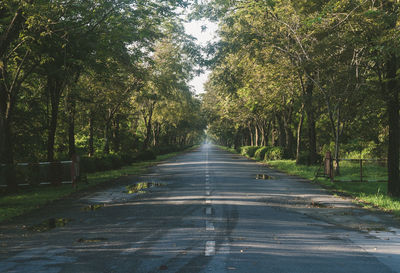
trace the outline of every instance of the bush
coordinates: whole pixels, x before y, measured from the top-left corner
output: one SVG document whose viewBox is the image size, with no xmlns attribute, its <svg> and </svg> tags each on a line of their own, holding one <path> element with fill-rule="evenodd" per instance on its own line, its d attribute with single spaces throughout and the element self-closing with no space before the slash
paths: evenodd
<svg viewBox="0 0 400 273">
<path fill-rule="evenodd" d="M 242 147 L 241 148 L 241 154 L 245 156 L 252 157 L 253 157 L 255 153 L 259 147 L 257 146 L 244 146 Z"/>
<path fill-rule="evenodd" d="M 124 164 L 128 165 L 134 163 L 136 159 L 134 155 L 135 154 L 122 154 L 121 156 L 121 160 L 125 163 Z"/>
<path fill-rule="evenodd" d="M 296 164 L 301 165 L 308 165 L 309 153 L 308 151 L 302 151 L 299 153 L 299 157 L 297 162 L 296 163 Z"/>
<path fill-rule="evenodd" d="M 156 155 L 153 151 L 149 150 L 144 150 L 146 151 L 142 151 L 137 154 L 136 153 L 135 160 L 136 162 L 139 161 L 153 160 L 156 159 Z"/>
<path fill-rule="evenodd" d="M 264 159 L 265 160 L 279 160 L 283 159 L 284 155 L 284 149 L 281 147 L 270 147 L 265 154 Z"/>
<path fill-rule="evenodd" d="M 85 173 L 90 173 L 99 171 L 103 171 L 121 168 L 125 163 L 121 156 L 116 155 L 114 154 L 110 154 L 110 155 L 91 157 L 81 157 L 80 162 L 81 171 Z"/>
<path fill-rule="evenodd" d="M 270 148 L 270 147 L 263 146 L 256 150 L 255 154 L 254 155 L 255 159 L 261 161 L 262 159 L 263 161 L 265 157 L 265 153 L 267 153 Z"/>
<path fill-rule="evenodd" d="M 160 155 L 162 155 L 178 151 L 185 149 L 187 147 L 180 147 L 175 145 L 172 145 L 168 146 L 163 146 L 155 148 L 152 150 L 155 154 Z"/>
</svg>

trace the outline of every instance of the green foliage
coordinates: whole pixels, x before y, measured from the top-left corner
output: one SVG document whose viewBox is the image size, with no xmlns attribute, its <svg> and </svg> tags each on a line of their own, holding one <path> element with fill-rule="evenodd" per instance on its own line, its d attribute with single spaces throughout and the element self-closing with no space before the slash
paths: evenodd
<svg viewBox="0 0 400 273">
<path fill-rule="evenodd" d="M 89 173 L 97 172 L 99 171 L 103 171 L 122 168 L 121 167 L 128 162 L 123 161 L 122 157 L 119 156 L 114 154 L 110 154 L 108 155 L 92 157 L 82 157 L 81 160 L 81 168 L 82 172 Z"/>
<path fill-rule="evenodd" d="M 220 40 L 212 49 L 215 53 L 215 58 L 211 60 L 213 69 L 207 84 L 203 102 L 209 123 L 208 134 L 217 144 L 236 147 L 242 145 L 282 146 L 285 152 L 284 158 L 292 158 L 295 152 L 300 164 L 315 164 L 328 150 L 340 157 L 388 158 L 392 194 L 400 197 L 400 178 L 398 174 L 399 133 L 398 114 L 399 97 L 400 49 L 399 15 L 400 4 L 392 0 L 384 4 L 378 1 L 271 1 L 260 1 L 232 2 L 224 0 L 197 6 L 197 12 L 220 20 Z"/>
<path fill-rule="evenodd" d="M 253 157 L 255 153 L 259 148 L 258 146 L 244 146 L 240 148 L 241 152 L 240 153 L 245 156 L 249 157 Z"/>
<path fill-rule="evenodd" d="M 309 152 L 307 151 L 303 151 L 299 153 L 297 164 L 300 165 L 308 165 L 309 163 Z"/>
<path fill-rule="evenodd" d="M 3 75 L 0 79 L 0 97 L 6 99 L 0 101 L 0 163 L 49 161 L 67 159 L 75 152 L 83 157 L 84 167 L 89 171 L 119 168 L 121 164 L 145 158 L 155 158 L 150 152 L 138 152 L 147 149 L 165 153 L 184 146 L 198 143 L 203 136 L 206 122 L 201 112 L 200 102 L 192 93 L 188 84 L 195 73 L 195 68 L 202 59 L 199 48 L 194 42 L 194 38 L 184 34 L 183 19 L 175 11 L 177 7 L 187 7 L 186 1 L 162 0 L 153 2 L 116 0 L 79 1 L 66 5 L 64 1 L 24 1 L 4 0 L 0 6 L 1 15 L 0 24 L 0 67 Z M 17 173 L 19 178 L 27 175 Z"/>
<path fill-rule="evenodd" d="M 264 160 L 268 161 L 271 160 L 279 160 L 283 159 L 284 155 L 284 149 L 281 147 L 269 147 L 269 148 L 266 152 L 264 158 Z"/>
<path fill-rule="evenodd" d="M 260 161 L 264 160 L 265 156 L 265 154 L 269 151 L 270 147 L 264 147 L 266 146 L 262 147 L 261 147 L 255 152 L 254 157 L 256 160 Z"/>
</svg>

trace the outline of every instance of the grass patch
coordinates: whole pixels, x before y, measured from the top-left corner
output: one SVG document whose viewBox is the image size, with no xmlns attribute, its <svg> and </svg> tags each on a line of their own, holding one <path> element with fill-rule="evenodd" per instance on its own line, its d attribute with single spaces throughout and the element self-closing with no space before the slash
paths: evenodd
<svg viewBox="0 0 400 273">
<path fill-rule="evenodd" d="M 378 208 L 384 211 L 393 213 L 397 216 L 400 216 L 400 198 L 394 198 L 387 195 L 387 182 L 330 182 L 330 180 L 323 178 L 317 178 L 315 181 L 320 185 L 334 192 L 346 195 L 352 197 L 366 208 Z M 319 166 L 296 165 L 295 160 L 275 160 L 271 161 L 267 161 L 268 166 L 278 170 L 282 171 L 291 175 L 295 175 L 310 180 L 314 180 Z M 387 180 L 387 168 L 375 162 L 363 162 L 363 180 Z M 360 166 L 359 162 L 342 161 L 340 166 L 341 174 L 340 176 L 335 177 L 335 179 L 345 181 L 360 180 Z M 233 149 L 222 146 L 217 146 L 222 149 L 237 154 L 238 152 Z"/>
<path fill-rule="evenodd" d="M 328 189 L 350 196 L 354 198 L 366 207 L 371 208 L 378 208 L 385 211 L 394 213 L 395 215 L 400 216 L 400 199 L 391 197 L 387 195 L 387 182 L 331 182 L 327 179 L 323 178 L 317 178 L 316 182 Z M 296 175 L 311 180 L 315 179 L 315 174 L 318 169 L 318 166 L 312 166 L 296 165 L 294 160 L 278 160 L 276 161 L 268 161 L 267 164 L 271 167 L 285 172 L 289 174 Z M 348 180 L 360 178 L 359 169 L 355 167 L 353 162 L 344 162 L 341 166 L 341 176 L 336 177 L 339 179 Z M 370 166 L 368 179 L 371 177 L 374 179 L 385 179 L 386 170 L 381 166 Z M 358 173 L 354 173 L 356 170 Z"/>
<path fill-rule="evenodd" d="M 11 194 L 7 194 L 3 192 L 0 196 L 0 223 L 20 215 L 25 214 L 35 209 L 42 207 L 51 202 L 68 196 L 78 191 L 82 191 L 103 183 L 116 179 L 123 176 L 134 175 L 139 175 L 145 173 L 148 167 L 150 167 L 162 161 L 182 153 L 183 152 L 175 152 L 163 155 L 159 155 L 155 160 L 134 163 L 131 165 L 122 167 L 121 169 L 93 173 L 87 174 L 87 184 L 82 183 L 78 184 L 78 189 L 74 189 L 71 185 L 51 186 L 43 186 L 31 188 L 32 187 L 21 188 L 15 193 Z M 195 147 L 188 150 L 197 148 L 198 146 Z"/>
</svg>

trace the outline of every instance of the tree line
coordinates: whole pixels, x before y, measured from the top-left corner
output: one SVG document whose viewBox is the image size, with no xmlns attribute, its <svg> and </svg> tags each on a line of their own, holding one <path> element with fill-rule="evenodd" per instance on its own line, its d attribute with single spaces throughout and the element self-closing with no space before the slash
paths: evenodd
<svg viewBox="0 0 400 273">
<path fill-rule="evenodd" d="M 6 174 L 11 185 L 15 179 L 13 164 L 21 162 L 53 161 L 68 158 L 74 154 L 93 156 L 111 154 L 129 154 L 150 149 L 157 150 L 188 145 L 198 142 L 204 134 L 205 120 L 200 112 L 200 100 L 194 97 L 188 83 L 195 74 L 195 68 L 201 57 L 200 51 L 193 38 L 185 34 L 180 13 L 189 4 L 185 1 L 173 0 L 143 1 L 139 0 L 96 0 L 86 1 L 64 0 L 3 0 L 0 4 L 0 163 L 9 166 Z"/>
<path fill-rule="evenodd" d="M 218 0 L 208 4 L 198 3 L 196 14 L 220 21 L 219 34 L 222 40 L 209 47 L 210 53 L 215 53 L 209 61 L 212 68 L 212 73 L 206 87 L 203 106 L 209 121 L 208 133 L 218 142 L 224 145 L 237 147 L 246 145 L 281 146 L 286 158 L 296 158 L 298 163 L 315 164 L 325 151 L 332 150 L 336 159 L 351 151 L 368 151 L 372 157 L 379 158 L 386 157 L 388 162 L 388 192 L 394 196 L 400 196 L 399 157 L 400 145 L 399 105 L 400 41 L 399 21 L 400 5 L 397 1 L 363 0 L 330 1 L 310 0 L 252 0 L 238 1 Z"/>
</svg>

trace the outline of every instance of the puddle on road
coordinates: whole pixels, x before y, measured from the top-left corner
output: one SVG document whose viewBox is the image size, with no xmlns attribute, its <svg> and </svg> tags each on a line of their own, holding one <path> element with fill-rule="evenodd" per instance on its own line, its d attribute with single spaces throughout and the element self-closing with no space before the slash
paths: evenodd
<svg viewBox="0 0 400 273">
<path fill-rule="evenodd" d="M 106 205 L 102 204 L 91 204 L 87 206 L 82 208 L 81 210 L 84 211 L 94 211 L 104 207 Z"/>
<path fill-rule="evenodd" d="M 165 183 L 149 182 L 140 182 L 135 184 L 127 186 L 126 187 L 127 191 L 124 193 L 133 194 L 141 194 L 146 193 L 146 190 L 150 188 L 157 187 L 165 186 L 166 185 Z"/>
<path fill-rule="evenodd" d="M 43 232 L 48 231 L 57 227 L 63 227 L 68 223 L 72 221 L 72 219 L 60 218 L 50 218 L 46 220 L 39 224 L 28 227 L 28 230 L 39 232 Z"/>
<path fill-rule="evenodd" d="M 107 238 L 99 237 L 95 238 L 80 238 L 76 241 L 79 243 L 96 243 L 103 242 L 108 240 Z"/>
<path fill-rule="evenodd" d="M 256 177 L 257 180 L 266 180 L 273 179 L 275 178 L 266 174 L 257 174 Z"/>
</svg>

